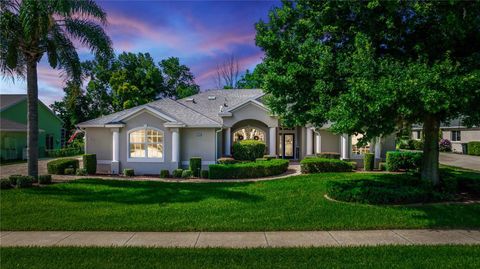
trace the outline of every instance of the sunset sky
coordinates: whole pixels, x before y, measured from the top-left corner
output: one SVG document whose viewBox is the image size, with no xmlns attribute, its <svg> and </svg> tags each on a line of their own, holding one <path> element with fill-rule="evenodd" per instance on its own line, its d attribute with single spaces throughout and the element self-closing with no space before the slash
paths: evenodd
<svg viewBox="0 0 480 269">
<path fill-rule="evenodd" d="M 263 56 L 262 50 L 255 46 L 255 33 L 254 24 L 261 19 L 266 19 L 269 11 L 273 6 L 280 5 L 278 1 L 128 1 L 97 1 L 106 10 L 109 24 L 104 28 L 112 39 L 116 54 L 124 51 L 133 52 L 149 52 L 157 63 L 161 60 L 171 56 L 179 57 L 181 62 L 189 66 L 193 72 L 202 90 L 206 90 L 214 87 L 213 79 L 216 64 L 232 54 L 236 56 L 239 60 L 241 70 L 252 69 L 260 62 Z M 39 98 L 49 105 L 63 96 L 63 79 L 59 77 L 59 72 L 50 68 L 43 58 L 38 68 L 39 82 Z M 24 81 L 16 80 L 13 84 L 10 79 L 1 79 L 0 84 L 1 93 L 26 93 L 26 85 Z M 93 58 L 86 48 L 79 48 L 78 51 L 82 60 Z"/>
</svg>

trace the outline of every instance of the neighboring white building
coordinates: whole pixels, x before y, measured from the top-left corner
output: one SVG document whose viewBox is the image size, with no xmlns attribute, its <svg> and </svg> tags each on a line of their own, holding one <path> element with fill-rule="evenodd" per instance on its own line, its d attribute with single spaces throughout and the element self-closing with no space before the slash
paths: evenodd
<svg viewBox="0 0 480 269">
<path fill-rule="evenodd" d="M 454 152 L 463 153 L 462 145 L 472 141 L 480 141 L 480 127 L 476 127 L 468 128 L 464 125 L 462 123 L 461 119 L 455 119 L 448 123 L 449 124 L 442 123 L 440 127 L 442 134 L 442 138 L 451 141 L 452 145 L 452 151 Z M 422 126 L 416 125 L 412 127 L 412 139 L 418 140 L 422 139 Z"/>
<path fill-rule="evenodd" d="M 264 141 L 267 146 L 267 153 L 288 159 L 299 160 L 308 155 L 323 152 L 336 152 L 341 154 L 342 159 L 362 159 L 364 152 L 374 152 L 378 161 L 385 158 L 386 150 L 395 150 L 395 139 L 394 135 L 383 138 L 362 148 L 356 146 L 357 137 L 335 134 L 329 131 L 327 126 L 318 129 L 307 126 L 299 126 L 292 128 L 283 128 L 279 123 L 278 117 L 272 115 L 262 100 L 264 93 L 258 89 L 243 89 L 239 90 L 212 90 L 179 100 L 163 99 L 78 124 L 77 126 L 86 132 L 86 153 L 96 153 L 100 171 L 116 174 L 121 172 L 123 168 L 133 168 L 136 174 L 158 174 L 163 169 L 173 170 L 179 167 L 187 166 L 191 157 L 201 157 L 203 166 L 215 163 L 218 158 L 231 155 L 232 145 L 236 140 L 253 139 Z"/>
</svg>

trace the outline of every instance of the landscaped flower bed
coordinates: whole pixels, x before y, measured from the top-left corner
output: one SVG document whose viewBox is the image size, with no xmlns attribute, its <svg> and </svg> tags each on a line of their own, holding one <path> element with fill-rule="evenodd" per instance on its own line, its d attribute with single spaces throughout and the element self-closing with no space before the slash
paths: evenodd
<svg viewBox="0 0 480 269">
<path fill-rule="evenodd" d="M 288 168 L 289 162 L 288 160 L 278 159 L 273 159 L 271 160 L 264 160 L 256 162 L 249 162 L 229 164 L 215 164 L 209 165 L 209 179 L 234 179 L 257 178 L 278 175 L 286 172 Z"/>
</svg>

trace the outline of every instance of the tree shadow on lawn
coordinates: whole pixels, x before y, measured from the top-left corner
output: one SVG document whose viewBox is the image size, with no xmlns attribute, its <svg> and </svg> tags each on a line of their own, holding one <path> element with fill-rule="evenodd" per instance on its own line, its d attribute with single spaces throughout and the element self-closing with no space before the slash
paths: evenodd
<svg viewBox="0 0 480 269">
<path fill-rule="evenodd" d="M 28 189 L 24 191 L 41 196 L 45 195 L 62 196 L 66 200 L 74 202 L 107 202 L 134 205 L 137 204 L 153 204 L 166 205 L 172 203 L 189 203 L 198 202 L 210 198 L 252 203 L 264 200 L 262 196 L 250 194 L 245 191 L 239 191 L 231 190 L 232 187 L 239 187 L 247 185 L 251 183 L 218 183 L 200 184 L 178 183 L 170 183 L 147 181 L 138 182 L 132 181 L 92 179 L 82 179 L 66 183 L 56 184 L 48 187 Z"/>
</svg>

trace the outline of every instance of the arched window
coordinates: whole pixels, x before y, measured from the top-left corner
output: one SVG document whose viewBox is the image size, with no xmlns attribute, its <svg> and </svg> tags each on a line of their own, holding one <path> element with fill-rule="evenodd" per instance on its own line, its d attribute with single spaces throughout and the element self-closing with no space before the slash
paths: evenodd
<svg viewBox="0 0 480 269">
<path fill-rule="evenodd" d="M 141 160 L 150 160 L 163 161 L 164 153 L 164 149 L 163 145 L 164 139 L 164 135 L 162 131 L 154 128 L 148 127 L 144 127 L 131 130 L 128 134 L 128 148 L 129 150 L 128 157 L 130 161 Z"/>
<path fill-rule="evenodd" d="M 361 155 L 365 154 L 370 152 L 370 143 L 367 143 L 363 145 L 360 145 L 359 140 L 364 137 L 363 136 L 362 134 L 357 134 L 359 135 L 353 135 L 351 136 L 352 154 Z"/>
<path fill-rule="evenodd" d="M 242 140 L 252 140 L 265 141 L 265 132 L 264 132 L 260 129 L 248 126 L 243 128 L 239 129 L 233 133 L 233 140 L 234 142 Z"/>
</svg>

